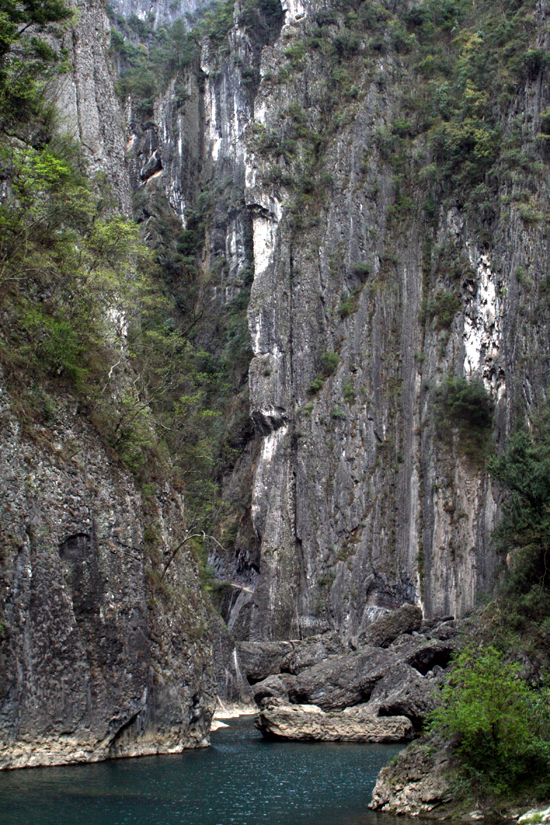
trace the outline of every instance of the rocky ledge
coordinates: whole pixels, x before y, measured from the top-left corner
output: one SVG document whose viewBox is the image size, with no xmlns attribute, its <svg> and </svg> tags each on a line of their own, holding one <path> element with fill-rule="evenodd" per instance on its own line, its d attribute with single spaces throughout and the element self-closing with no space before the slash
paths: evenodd
<svg viewBox="0 0 550 825">
<path fill-rule="evenodd" d="M 340 711 L 326 712 L 316 705 L 288 705 L 270 704 L 260 710 L 256 717 L 255 724 L 265 737 L 291 740 L 346 741 L 380 743 L 408 741 L 414 737 L 414 729 L 410 720 L 403 716 L 380 718 L 375 717 L 367 706 L 361 705 Z"/>
<path fill-rule="evenodd" d="M 352 739 L 356 741 L 407 741 L 422 727 L 427 716 L 437 704 L 438 690 L 456 645 L 457 623 L 451 619 L 422 624 L 421 608 L 408 604 L 378 619 L 362 637 L 344 641 L 333 633 L 296 641 L 242 643 L 238 646 L 240 663 L 252 686 L 255 701 L 259 708 L 256 724 L 265 736 L 292 739 Z"/>
</svg>

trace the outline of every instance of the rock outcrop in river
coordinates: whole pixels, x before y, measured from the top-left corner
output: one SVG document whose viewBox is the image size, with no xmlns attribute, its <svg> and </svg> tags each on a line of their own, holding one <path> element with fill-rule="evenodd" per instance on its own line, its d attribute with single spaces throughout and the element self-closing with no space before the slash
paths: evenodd
<svg viewBox="0 0 550 825">
<path fill-rule="evenodd" d="M 253 682 L 254 699 L 260 708 L 255 725 L 268 737 L 299 739 L 353 739 L 357 741 L 406 741 L 422 728 L 428 714 L 436 706 L 438 693 L 453 651 L 456 647 L 456 622 L 450 620 L 407 633 L 400 632 L 408 622 L 409 628 L 417 626 L 418 608 L 407 605 L 391 617 L 395 634 L 389 632 L 390 617 L 384 617 L 371 627 L 371 639 L 379 639 L 379 644 L 366 644 L 352 651 L 325 652 L 336 647 L 335 638 L 313 637 L 303 642 L 243 644 L 239 646 L 249 680 Z"/>
</svg>

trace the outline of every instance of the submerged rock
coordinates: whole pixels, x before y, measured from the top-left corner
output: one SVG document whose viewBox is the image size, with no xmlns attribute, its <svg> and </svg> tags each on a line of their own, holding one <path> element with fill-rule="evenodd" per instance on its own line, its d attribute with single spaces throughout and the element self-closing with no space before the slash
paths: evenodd
<svg viewBox="0 0 550 825">
<path fill-rule="evenodd" d="M 384 742 L 400 742 L 412 739 L 415 731 L 410 721 L 403 716 L 376 718 L 364 704 L 341 711 L 327 712 L 315 705 L 293 705 L 272 703 L 262 708 L 256 717 L 255 724 L 266 738 L 280 738 L 290 740 L 343 741 L 379 743 Z"/>
</svg>

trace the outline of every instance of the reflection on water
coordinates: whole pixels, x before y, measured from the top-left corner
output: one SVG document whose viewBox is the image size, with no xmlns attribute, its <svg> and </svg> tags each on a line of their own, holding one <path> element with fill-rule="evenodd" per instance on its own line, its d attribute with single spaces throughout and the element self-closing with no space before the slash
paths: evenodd
<svg viewBox="0 0 550 825">
<path fill-rule="evenodd" d="M 0 773 L 0 825 L 263 825 L 382 825 L 382 818 L 366 810 L 378 770 L 401 748 L 394 745 L 365 745 L 349 743 L 284 743 L 263 741 L 248 719 L 233 720 L 230 726 L 212 734 L 212 748 L 176 755 L 112 761 L 99 764 L 24 770 Z"/>
</svg>

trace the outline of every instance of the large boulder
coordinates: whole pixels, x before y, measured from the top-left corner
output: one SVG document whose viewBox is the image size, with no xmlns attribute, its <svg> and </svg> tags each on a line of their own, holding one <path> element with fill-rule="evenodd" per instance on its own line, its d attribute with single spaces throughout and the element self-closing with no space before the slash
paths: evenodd
<svg viewBox="0 0 550 825">
<path fill-rule="evenodd" d="M 448 778 L 451 757 L 448 749 L 441 748 L 441 743 L 414 743 L 400 753 L 396 760 L 388 764 L 379 774 L 373 793 L 369 808 L 394 814 L 422 815 L 428 813 L 450 801 L 452 796 Z"/>
<path fill-rule="evenodd" d="M 289 662 L 289 672 L 293 674 L 298 674 L 307 669 L 326 660 L 330 656 L 347 652 L 341 639 L 336 633 L 326 633 L 321 635 L 310 637 L 295 644 L 294 650 Z"/>
<path fill-rule="evenodd" d="M 410 721 L 403 717 L 393 717 L 377 718 L 371 714 L 365 706 L 361 705 L 338 712 L 326 712 L 316 705 L 290 705 L 273 703 L 262 708 L 255 719 L 255 725 L 266 738 L 279 738 L 289 740 L 346 741 L 378 743 L 385 742 L 399 742 L 411 740 L 414 735 L 414 729 Z"/>
<path fill-rule="evenodd" d="M 289 687 L 289 697 L 292 704 L 314 704 L 326 710 L 338 710 L 368 701 L 375 686 L 398 661 L 397 657 L 389 651 L 373 648 L 367 648 L 357 653 L 331 657 L 295 676 L 293 682 Z"/>
<path fill-rule="evenodd" d="M 289 701 L 289 691 L 294 687 L 295 677 L 289 674 L 279 674 L 270 676 L 253 686 L 254 700 L 257 705 L 261 706 L 274 700 L 278 700 Z"/>
<path fill-rule="evenodd" d="M 438 690 L 458 640 L 456 623 L 451 620 L 430 623 L 422 633 L 418 632 L 422 615 L 415 605 L 406 605 L 380 619 L 370 627 L 370 638 L 377 643 L 363 646 L 354 652 L 343 652 L 341 641 L 331 633 L 296 642 L 249 643 L 240 647 L 249 657 L 246 661 L 250 680 L 269 671 L 270 675 L 254 684 L 254 699 L 263 710 L 275 704 L 290 706 L 315 706 L 328 713 L 363 705 L 371 718 L 406 717 L 416 730 L 420 730 L 438 701 Z M 284 735 L 279 728 L 278 737 Z"/>
<path fill-rule="evenodd" d="M 289 641 L 276 641 L 274 642 L 237 642 L 237 649 L 240 666 L 242 670 L 246 675 L 250 684 L 254 684 L 263 680 L 272 675 L 287 671 L 291 657 L 294 651 L 294 643 Z"/>
<path fill-rule="evenodd" d="M 411 666 L 405 663 L 397 663 L 376 685 L 371 695 L 368 707 L 374 715 L 383 717 L 404 716 L 411 721 L 415 729 L 419 730 L 423 727 L 427 716 L 437 705 L 437 695 L 434 690 L 435 684 L 434 679 L 423 676 Z"/>
<path fill-rule="evenodd" d="M 359 636 L 352 639 L 352 645 L 355 649 L 365 646 L 375 646 L 386 648 L 396 639 L 403 634 L 411 634 L 420 630 L 422 622 L 422 611 L 419 606 L 411 604 L 404 604 L 400 608 L 387 613 L 376 620 Z"/>
<path fill-rule="evenodd" d="M 289 673 L 296 674 L 323 661 L 329 656 L 345 652 L 344 645 L 336 633 L 327 633 L 302 640 L 285 641 L 245 642 L 238 642 L 237 645 L 240 667 L 247 677 L 250 684 L 254 684 L 279 673 Z"/>
</svg>

